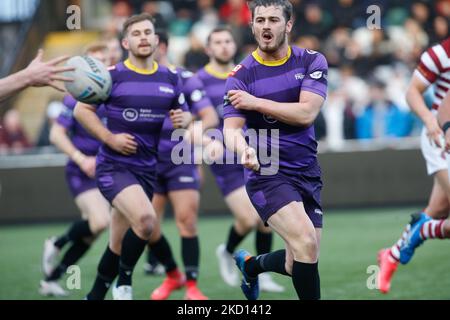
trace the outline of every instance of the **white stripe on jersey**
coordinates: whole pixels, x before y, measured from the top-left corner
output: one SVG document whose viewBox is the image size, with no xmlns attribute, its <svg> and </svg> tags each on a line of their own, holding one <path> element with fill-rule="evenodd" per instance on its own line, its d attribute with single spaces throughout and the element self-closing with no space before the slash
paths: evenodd
<svg viewBox="0 0 450 320">
<path fill-rule="evenodd" d="M 442 67 L 443 68 L 445 69 L 450 67 L 450 60 L 448 56 L 449 53 L 447 51 L 447 54 L 442 46 L 443 45 L 437 45 L 433 47 L 433 50 L 438 58 L 440 63 Z"/>
<path fill-rule="evenodd" d="M 433 72 L 434 74 L 439 75 L 440 72 L 439 72 L 438 68 L 432 58 L 427 51 L 422 56 L 421 61 L 429 71 Z"/>
</svg>

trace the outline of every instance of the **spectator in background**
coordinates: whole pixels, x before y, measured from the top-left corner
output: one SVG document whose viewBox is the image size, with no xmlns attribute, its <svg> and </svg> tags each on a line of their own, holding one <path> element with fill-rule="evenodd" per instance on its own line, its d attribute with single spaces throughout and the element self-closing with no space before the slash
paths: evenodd
<svg viewBox="0 0 450 320">
<path fill-rule="evenodd" d="M 326 2 L 326 6 L 329 10 L 334 19 L 334 26 L 337 27 L 341 26 L 342 27 L 352 28 L 356 27 L 354 22 L 359 18 L 364 17 L 366 11 L 362 9 L 359 1 L 357 2 L 353 0 L 339 0 L 337 1 L 332 1 Z"/>
<path fill-rule="evenodd" d="M 434 19 L 433 24 L 433 32 L 431 36 L 430 42 L 431 46 L 432 44 L 436 44 L 441 42 L 447 38 L 449 34 L 449 19 L 442 16 L 438 16 Z"/>
<path fill-rule="evenodd" d="M 296 39 L 294 44 L 299 47 L 308 49 L 316 51 L 319 51 L 320 49 L 320 42 L 318 38 L 314 36 L 301 36 Z"/>
<path fill-rule="evenodd" d="M 11 153 L 18 154 L 22 153 L 28 149 L 32 146 L 30 142 L 26 136 L 21 124 L 20 113 L 15 109 L 10 109 L 5 113 L 0 131 L 0 153 Z"/>
<path fill-rule="evenodd" d="M 43 147 L 54 146 L 50 141 L 49 137 L 50 133 L 50 129 L 52 125 L 56 120 L 64 108 L 62 101 L 61 103 L 61 98 L 53 98 L 49 104 L 48 104 L 46 112 L 44 121 L 39 134 L 36 144 L 37 147 Z"/>
<path fill-rule="evenodd" d="M 129 1 L 123 0 L 119 0 L 117 1 L 113 1 L 111 11 L 112 11 L 112 15 L 108 24 L 105 29 L 106 29 L 107 34 L 112 36 L 114 35 L 116 36 L 122 32 L 122 28 L 123 24 L 129 16 L 133 13 L 133 9 Z"/>
<path fill-rule="evenodd" d="M 108 36 L 103 39 L 103 42 L 107 45 L 108 60 L 107 65 L 111 65 L 109 66 L 115 65 L 121 61 L 122 61 L 123 54 L 123 50 L 118 37 L 116 36 Z"/>
<path fill-rule="evenodd" d="M 332 17 L 328 13 L 323 11 L 320 6 L 316 3 L 311 3 L 306 6 L 304 15 L 304 19 L 298 21 L 295 25 L 294 33 L 298 36 L 306 35 L 321 38 L 325 37 L 331 30 L 332 24 Z"/>
<path fill-rule="evenodd" d="M 406 137 L 411 130 L 412 122 L 412 115 L 407 112 L 401 111 L 397 106 L 387 99 L 385 89 L 385 84 L 376 80 L 371 84 L 370 93 L 371 100 L 362 113 L 356 119 L 356 135 L 358 139 L 391 138 Z"/>
<path fill-rule="evenodd" d="M 194 33 L 190 33 L 190 48 L 188 52 L 186 52 L 183 65 L 184 67 L 193 72 L 195 72 L 201 68 L 209 62 L 209 57 L 206 55 L 204 46 Z"/>
<path fill-rule="evenodd" d="M 224 22 L 233 26 L 239 26 L 248 27 L 251 20 L 251 13 L 245 0 L 229 0 L 221 6 L 219 13 L 220 17 Z"/>
<path fill-rule="evenodd" d="M 419 23 L 423 30 L 428 34 L 432 34 L 433 28 L 433 17 L 430 8 L 425 1 L 416 1 L 411 5 L 410 10 L 410 17 L 412 18 Z"/>
<path fill-rule="evenodd" d="M 167 21 L 165 20 L 163 16 L 160 12 L 160 6 L 159 1 L 153 1 L 145 1 L 142 5 L 141 12 L 150 14 L 153 18 L 157 29 L 167 29 L 168 25 Z"/>
</svg>

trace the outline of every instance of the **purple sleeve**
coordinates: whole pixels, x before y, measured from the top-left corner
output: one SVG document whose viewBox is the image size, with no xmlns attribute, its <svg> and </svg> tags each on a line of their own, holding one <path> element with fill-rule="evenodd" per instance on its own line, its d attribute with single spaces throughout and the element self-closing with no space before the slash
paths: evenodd
<svg viewBox="0 0 450 320">
<path fill-rule="evenodd" d="M 303 80 L 301 88 L 302 91 L 308 91 L 319 95 L 326 99 L 327 93 L 327 85 L 328 65 L 326 59 L 322 54 L 318 53 L 313 53 L 316 57 L 313 59 Z"/>
<path fill-rule="evenodd" d="M 191 76 L 186 82 L 183 88 L 183 92 L 185 96 L 187 102 L 191 109 L 191 111 L 194 115 L 198 115 L 201 110 L 207 107 L 212 107 L 212 102 L 207 96 L 204 89 L 203 84 L 200 79 L 196 76 Z"/>
<path fill-rule="evenodd" d="M 240 90 L 247 91 L 247 88 L 243 81 L 239 79 L 234 76 L 229 76 L 226 82 L 225 91 L 226 93 L 224 99 L 224 110 L 223 117 L 224 119 L 229 118 L 236 117 L 245 118 L 245 114 L 241 111 L 236 109 L 230 102 L 228 98 L 228 91 L 231 90 Z"/>
<path fill-rule="evenodd" d="M 74 98 L 69 95 L 66 95 L 63 100 L 64 108 L 61 112 L 56 121 L 59 124 L 65 128 L 69 130 L 74 126 L 75 122 L 73 115 L 73 111 L 77 102 Z"/>
<path fill-rule="evenodd" d="M 176 78 L 177 83 L 175 86 L 175 98 L 172 105 L 172 109 L 180 109 L 183 111 L 189 111 L 189 108 L 186 102 L 186 99 L 182 89 L 183 89 L 182 80 L 177 74 Z"/>
</svg>

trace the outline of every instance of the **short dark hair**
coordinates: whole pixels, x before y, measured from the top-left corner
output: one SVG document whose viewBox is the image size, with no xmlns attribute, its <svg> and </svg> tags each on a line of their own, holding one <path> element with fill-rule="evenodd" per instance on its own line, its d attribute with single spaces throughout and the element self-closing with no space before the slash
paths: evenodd
<svg viewBox="0 0 450 320">
<path fill-rule="evenodd" d="M 282 8 L 283 14 L 286 20 L 286 22 L 292 19 L 293 17 L 293 7 L 290 1 L 288 0 L 252 0 L 248 4 L 252 14 L 252 20 L 254 19 L 254 15 L 256 7 L 262 6 L 266 7 L 273 6 L 277 6 Z"/>
<path fill-rule="evenodd" d="M 124 22 L 123 27 L 123 32 L 122 30 L 123 36 L 126 36 L 130 27 L 130 26 L 142 21 L 150 21 L 155 27 L 155 23 L 153 18 L 150 14 L 146 13 L 142 13 L 140 14 L 131 16 Z"/>
<path fill-rule="evenodd" d="M 211 40 L 212 34 L 216 33 L 225 32 L 229 32 L 233 39 L 234 39 L 234 36 L 231 30 L 228 26 L 217 26 L 219 27 L 215 27 L 209 34 L 207 38 L 207 44 L 209 44 Z"/>
<path fill-rule="evenodd" d="M 169 38 L 167 32 L 164 30 L 159 29 L 155 31 L 156 34 L 159 38 L 159 44 L 165 44 L 167 47 L 169 43 Z"/>
</svg>

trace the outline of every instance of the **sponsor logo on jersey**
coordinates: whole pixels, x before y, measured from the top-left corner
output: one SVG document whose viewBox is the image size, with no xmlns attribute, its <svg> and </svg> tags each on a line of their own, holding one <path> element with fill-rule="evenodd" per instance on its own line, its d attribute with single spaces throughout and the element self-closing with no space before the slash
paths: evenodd
<svg viewBox="0 0 450 320">
<path fill-rule="evenodd" d="M 123 110 L 122 115 L 124 119 L 130 122 L 136 121 L 138 119 L 139 115 L 138 111 L 134 109 L 130 108 L 128 108 Z"/>
<path fill-rule="evenodd" d="M 162 92 L 172 94 L 174 93 L 174 90 L 171 88 L 164 86 L 160 86 L 159 89 Z"/>
<path fill-rule="evenodd" d="M 268 123 L 272 124 L 277 122 L 277 120 L 271 116 L 267 115 L 263 115 L 263 119 Z"/>
<path fill-rule="evenodd" d="M 195 181 L 196 180 L 192 177 L 188 176 L 180 176 L 179 178 L 179 182 L 184 183 L 191 183 Z"/>
<path fill-rule="evenodd" d="M 310 54 L 316 54 L 319 52 L 310 49 L 306 49 L 306 52 Z"/>
<path fill-rule="evenodd" d="M 229 76 L 233 76 L 243 67 L 241 66 L 243 65 L 239 64 L 235 66 L 233 70 L 229 73 Z"/>
<path fill-rule="evenodd" d="M 302 73 L 298 73 L 296 74 L 295 75 L 295 79 L 297 80 L 301 80 L 306 76 Z"/>
<path fill-rule="evenodd" d="M 321 71 L 316 71 L 312 73 L 311 72 L 310 76 L 312 79 L 316 79 L 317 80 L 321 78 L 322 78 L 323 74 L 323 72 Z"/>
<path fill-rule="evenodd" d="M 197 89 L 195 90 L 191 93 L 191 99 L 193 102 L 197 102 L 201 100 L 202 96 L 203 96 L 201 91 Z"/>
<path fill-rule="evenodd" d="M 178 98 L 178 102 L 181 106 L 182 105 L 186 102 L 185 97 L 183 93 L 181 93 Z"/>
</svg>

